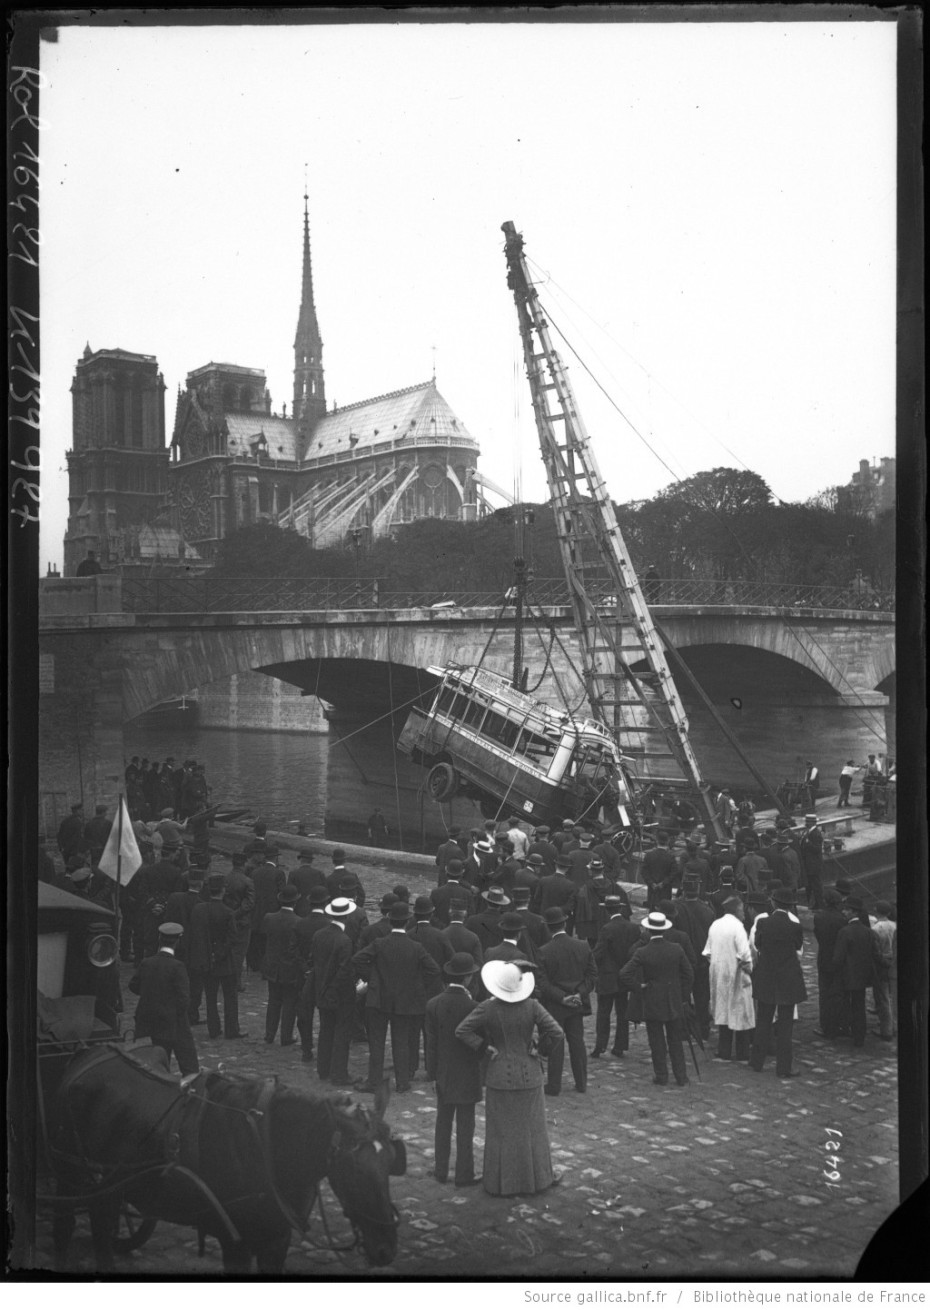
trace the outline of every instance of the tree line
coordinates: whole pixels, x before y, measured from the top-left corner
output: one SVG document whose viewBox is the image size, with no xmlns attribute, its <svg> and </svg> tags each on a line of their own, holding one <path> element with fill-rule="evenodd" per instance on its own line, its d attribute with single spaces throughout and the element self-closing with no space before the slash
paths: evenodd
<svg viewBox="0 0 930 1310">
<path fill-rule="evenodd" d="M 872 516 L 834 487 L 803 503 L 778 502 L 762 477 L 750 471 L 718 467 L 669 486 L 650 499 L 615 506 L 619 524 L 638 572 L 654 566 L 661 578 L 788 583 L 804 586 L 866 586 L 882 593 L 894 589 L 894 511 Z M 469 524 L 428 518 L 399 527 L 393 535 L 370 543 L 363 530 L 357 543 L 349 536 L 344 544 L 321 550 L 294 531 L 262 523 L 240 529 L 220 542 L 215 570 L 229 577 L 378 578 L 384 591 L 506 591 L 513 583 L 513 557 L 523 555 L 536 579 L 562 577 L 562 566 L 551 505 L 507 507 Z"/>
</svg>

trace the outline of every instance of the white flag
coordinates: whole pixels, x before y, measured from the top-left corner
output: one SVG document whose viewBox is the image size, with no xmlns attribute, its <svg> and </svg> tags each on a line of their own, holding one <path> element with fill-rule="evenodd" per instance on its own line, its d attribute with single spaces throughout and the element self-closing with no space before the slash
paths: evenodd
<svg viewBox="0 0 930 1310">
<path fill-rule="evenodd" d="M 114 819 L 108 839 L 98 865 L 99 869 L 115 881 L 119 866 L 119 878 L 122 885 L 128 884 L 142 863 L 142 859 L 124 798 L 121 796 L 119 811 Z"/>
</svg>

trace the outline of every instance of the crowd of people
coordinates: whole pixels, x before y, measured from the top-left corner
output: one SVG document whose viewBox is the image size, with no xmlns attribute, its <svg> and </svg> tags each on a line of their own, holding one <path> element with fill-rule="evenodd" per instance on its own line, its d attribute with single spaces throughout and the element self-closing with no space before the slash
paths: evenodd
<svg viewBox="0 0 930 1310">
<path fill-rule="evenodd" d="M 871 987 L 882 1039 L 894 1038 L 896 947 L 893 907 L 879 900 L 870 915 L 849 884 L 823 889 L 823 839 L 814 813 L 799 832 L 785 818 L 760 833 L 745 814 L 727 843 L 679 827 L 646 852 L 639 871 L 646 890 L 646 918 L 637 923 L 627 888 L 637 880 L 631 862 L 608 841 L 569 819 L 554 831 L 513 819 L 466 833 L 453 827 L 435 855 L 436 883 L 427 895 L 413 896 L 400 884 L 371 907 L 359 876 L 335 847 L 323 869 L 308 843 L 288 870 L 262 822 L 224 870 L 214 867 L 210 851 L 184 842 L 181 820 L 164 815 L 156 825 L 135 824 L 144 862 L 122 894 L 121 957 L 137 967 L 135 1032 L 174 1053 L 183 1077 L 195 1077 L 199 1066 L 194 1029 L 205 1023 L 209 1037 L 241 1040 L 238 1005 L 250 968 L 266 981 L 264 1042 L 294 1048 L 325 1084 L 374 1092 L 382 1083 L 389 1033 L 396 1092 L 406 1093 L 421 1065 L 437 1090 L 435 1178 L 448 1181 L 454 1127 L 456 1186 L 482 1185 L 492 1196 L 531 1193 L 556 1184 L 545 1127 L 544 1098 L 562 1095 L 566 1060 L 576 1094 L 587 1092 L 589 1060 L 629 1052 L 631 1025 L 644 1024 L 655 1084 L 688 1084 L 687 1048 L 706 1042 L 716 1027 L 716 1059 L 742 1061 L 760 1073 L 772 1055 L 777 1077 L 797 1077 L 792 1048 L 796 1008 L 807 996 L 800 960 L 806 946 L 797 908 L 802 897 L 813 916 L 822 1039 L 864 1045 L 867 992 Z M 82 826 L 66 821 L 58 837 L 73 892 L 113 900 L 113 881 L 94 872 L 91 852 L 102 849 L 111 824 L 104 811 Z M 473 1144 L 476 1105 L 483 1098 L 487 1115 L 483 1172 L 476 1173 Z M 368 1043 L 368 1075 L 353 1083 L 348 1068 L 351 1043 Z M 587 1050 L 584 1019 L 593 1015 L 594 1046 Z"/>
<path fill-rule="evenodd" d="M 134 756 L 125 771 L 127 805 L 131 818 L 136 821 L 149 822 L 164 816 L 169 809 L 172 817 L 182 820 L 192 817 L 208 807 L 210 790 L 206 780 L 205 766 L 191 757 L 177 767 L 173 756 L 161 763 Z"/>
</svg>

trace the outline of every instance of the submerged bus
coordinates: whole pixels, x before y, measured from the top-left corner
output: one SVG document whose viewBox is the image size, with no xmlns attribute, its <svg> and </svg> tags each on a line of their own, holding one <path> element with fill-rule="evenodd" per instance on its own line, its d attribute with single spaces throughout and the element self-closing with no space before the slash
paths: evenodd
<svg viewBox="0 0 930 1310">
<path fill-rule="evenodd" d="M 517 812 L 533 823 L 551 823 L 565 818 L 628 829 L 634 825 L 631 785 L 617 745 L 606 728 L 595 720 L 574 718 L 514 688 L 505 677 L 478 668 L 453 664 L 427 671 L 440 680 L 429 710 L 413 709 L 398 740 L 398 749 L 428 770 L 425 789 L 433 800 L 444 803 L 459 794 L 477 800 L 487 817 Z"/>
</svg>

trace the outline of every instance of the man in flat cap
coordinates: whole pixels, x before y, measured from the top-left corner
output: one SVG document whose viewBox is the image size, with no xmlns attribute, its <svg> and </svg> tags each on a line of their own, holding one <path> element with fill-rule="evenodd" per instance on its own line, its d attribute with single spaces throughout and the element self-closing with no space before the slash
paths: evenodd
<svg viewBox="0 0 930 1310">
<path fill-rule="evenodd" d="M 167 922 L 159 926 L 156 953 L 144 959 L 128 988 L 140 997 L 135 1014 L 135 1034 L 136 1038 L 149 1037 L 154 1045 L 165 1049 L 169 1063 L 173 1053 L 176 1057 L 182 1076 L 195 1075 L 199 1069 L 197 1053 L 188 1018 L 190 1000 L 187 970 L 175 953 L 183 932 L 180 924 Z"/>
</svg>

